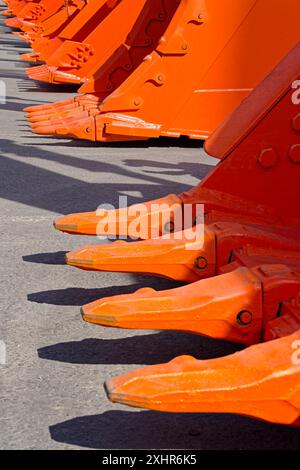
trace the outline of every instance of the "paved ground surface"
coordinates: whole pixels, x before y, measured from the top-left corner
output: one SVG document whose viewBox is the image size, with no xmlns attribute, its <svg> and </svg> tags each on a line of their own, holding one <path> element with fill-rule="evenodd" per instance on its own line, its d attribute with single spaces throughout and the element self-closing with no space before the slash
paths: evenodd
<svg viewBox="0 0 300 470">
<path fill-rule="evenodd" d="M 38 85 L 25 79 L 24 64 L 18 61 L 18 54 L 26 51 L 23 45 L 1 24 L 0 61 L 0 77 L 7 85 L 7 104 L 1 107 L 0 204 L 1 261 L 0 338 L 7 346 L 7 365 L 0 367 L 0 448 L 51 449 L 117 448 L 186 449 L 300 449 L 300 431 L 253 421 L 242 417 L 225 415 L 163 414 L 112 405 L 106 398 L 102 385 L 105 379 L 141 365 L 165 362 L 178 355 L 189 354 L 199 358 L 217 357 L 235 351 L 236 347 L 190 335 L 172 332 L 153 332 L 125 331 L 105 329 L 83 323 L 79 311 L 81 305 L 106 295 L 131 292 L 147 284 L 159 289 L 174 285 L 169 282 L 140 276 L 82 272 L 64 265 L 64 252 L 86 244 L 99 243 L 97 239 L 63 235 L 53 230 L 52 221 L 57 215 L 95 209 L 101 202 L 116 203 L 119 195 L 128 195 L 131 203 L 187 189 L 204 176 L 214 163 L 196 145 L 174 142 L 161 142 L 153 144 L 105 146 L 35 136 L 31 134 L 24 120 L 22 109 L 26 105 L 57 100 L 70 95 L 64 90 Z"/>
</svg>

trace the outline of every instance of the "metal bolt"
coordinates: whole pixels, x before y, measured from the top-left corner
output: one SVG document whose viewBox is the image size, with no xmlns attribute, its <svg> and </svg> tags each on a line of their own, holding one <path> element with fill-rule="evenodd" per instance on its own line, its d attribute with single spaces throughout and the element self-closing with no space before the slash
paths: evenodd
<svg viewBox="0 0 300 470">
<path fill-rule="evenodd" d="M 89 133 L 91 132 L 91 128 L 89 126 L 87 129 L 86 127 L 86 132 Z"/>
<path fill-rule="evenodd" d="M 188 45 L 185 43 L 184 42 L 181 46 L 181 49 L 185 51 L 188 49 Z"/>
<path fill-rule="evenodd" d="M 199 257 L 195 260 L 194 265 L 194 267 L 197 269 L 202 270 L 206 269 L 208 265 L 208 263 L 205 257 Z"/>
<path fill-rule="evenodd" d="M 296 144 L 292 146 L 291 146 L 289 150 L 288 155 L 291 161 L 295 163 L 300 163 L 300 144 Z"/>
<path fill-rule="evenodd" d="M 293 125 L 294 130 L 299 131 L 300 131 L 300 113 L 298 113 L 294 118 L 292 122 L 292 127 Z"/>
<path fill-rule="evenodd" d="M 175 226 L 173 221 L 171 221 L 167 222 L 164 226 L 164 233 L 170 233 L 174 232 L 174 228 Z"/>
<path fill-rule="evenodd" d="M 247 326 L 251 324 L 252 322 L 252 313 L 248 311 L 245 310 L 240 312 L 239 313 L 237 316 L 237 321 L 240 325 L 245 326 Z"/>
<path fill-rule="evenodd" d="M 134 105 L 137 106 L 141 105 L 140 104 L 140 99 L 136 98 L 134 101 Z"/>
<path fill-rule="evenodd" d="M 265 168 L 272 168 L 277 162 L 278 158 L 277 154 L 273 148 L 270 148 L 262 150 L 258 157 L 258 162 Z"/>
</svg>

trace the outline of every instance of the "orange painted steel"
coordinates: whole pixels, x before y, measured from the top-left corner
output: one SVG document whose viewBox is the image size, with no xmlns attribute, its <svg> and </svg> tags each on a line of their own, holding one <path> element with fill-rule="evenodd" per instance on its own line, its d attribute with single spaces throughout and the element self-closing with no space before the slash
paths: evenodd
<svg viewBox="0 0 300 470">
<path fill-rule="evenodd" d="M 142 241 L 131 243 L 120 241 L 108 245 L 86 246 L 67 254 L 66 260 L 69 265 L 87 270 L 146 273 L 181 281 L 188 285 L 159 292 L 146 287 L 132 294 L 107 297 L 85 305 L 82 309 L 83 320 L 106 327 L 137 329 L 179 330 L 246 345 L 245 350 L 226 357 L 204 361 L 183 355 L 166 364 L 141 368 L 106 382 L 105 389 L 111 401 L 135 407 L 171 412 L 204 412 L 240 414 L 275 423 L 300 427 L 300 214 L 298 204 L 300 193 L 300 41 L 211 136 L 220 121 L 244 98 L 260 79 L 298 39 L 297 21 L 299 2 L 291 0 L 285 16 L 281 15 L 279 0 L 274 0 L 270 11 L 266 1 L 228 2 L 229 14 L 218 15 L 216 1 L 180 0 L 169 16 L 159 17 L 161 27 L 148 34 L 149 14 L 138 18 L 134 37 L 119 38 L 120 45 L 94 73 L 94 78 L 81 87 L 83 92 L 91 92 L 62 103 L 28 109 L 34 131 L 42 134 L 51 133 L 103 141 L 186 135 L 193 138 L 207 138 L 206 152 L 221 161 L 204 180 L 191 191 L 148 202 L 145 209 L 143 205 L 102 213 L 73 214 L 54 221 L 56 229 L 70 233 L 128 235 L 133 226 Z M 41 2 L 21 2 L 23 7 L 39 16 L 20 20 L 23 37 L 37 46 L 39 37 L 43 35 L 43 51 L 52 49 L 57 31 L 87 26 L 79 12 L 83 7 L 74 1 L 69 5 L 77 19 L 74 23 L 64 5 L 42 21 Z M 142 47 L 139 59 L 115 78 L 116 65 L 124 64 L 123 57 L 130 57 L 134 48 Z M 184 215 L 187 205 L 192 207 L 190 225 L 181 232 L 177 223 Z M 197 48 L 198 31 L 203 32 L 207 47 Z M 20 2 L 8 2 L 8 13 L 19 10 Z M 107 3 L 116 11 L 117 6 L 127 4 L 118 0 Z M 204 207 L 203 221 L 198 221 L 198 204 Z M 68 38 L 59 38 L 61 47 L 67 52 Z M 199 64 L 200 73 L 191 74 L 192 64 Z M 157 0 L 156 7 L 168 5 L 168 0 Z M 276 41 L 280 27 L 287 33 Z M 151 53 L 142 61 L 142 55 L 148 47 Z M 241 47 L 248 37 L 252 42 Z M 112 88 L 101 88 L 110 82 Z M 86 69 L 93 69 L 91 61 Z"/>
<path fill-rule="evenodd" d="M 12 0 L 5 2 L 8 8 L 8 10 L 2 10 L 1 14 L 5 16 L 13 16 L 13 15 L 17 16 L 19 12 L 23 9 L 25 5 L 29 4 L 29 3 L 37 5 L 37 4 L 41 3 L 42 0 L 31 0 L 33 1 L 27 0 Z"/>
<path fill-rule="evenodd" d="M 20 17 L 6 20 L 6 25 L 17 27 L 23 31 L 21 32 L 12 33 L 17 35 L 32 46 L 34 43 L 43 44 L 44 39 L 56 37 L 63 28 L 85 7 L 86 3 L 79 0 L 57 0 L 48 4 L 48 0 L 44 0 L 45 3 L 34 4 L 28 3 L 19 14 Z M 35 55 L 29 56 L 22 57 L 29 60 L 30 56 L 34 62 L 39 59 Z"/>
<path fill-rule="evenodd" d="M 29 118 L 31 122 L 49 120 L 48 112 L 53 113 L 55 118 L 68 113 L 72 118 L 73 113 L 77 113 L 79 107 L 81 111 L 88 108 L 90 114 L 93 110 L 98 113 L 97 106 L 133 72 L 140 64 L 146 55 L 150 53 L 157 44 L 178 7 L 178 1 L 162 0 L 151 1 L 147 0 L 136 2 L 133 9 L 131 4 L 128 15 L 129 0 L 118 1 L 111 14 L 102 24 L 98 24 L 96 29 L 86 38 L 85 42 L 90 48 L 92 40 L 96 49 L 94 55 L 84 64 L 76 63 L 76 70 L 70 68 L 70 58 L 64 56 L 64 63 L 69 73 L 56 69 L 54 65 L 57 61 L 57 53 L 48 60 L 52 65 L 48 67 L 43 66 L 35 69 L 29 69 L 28 73 L 31 77 L 47 81 L 72 82 L 83 80 L 85 75 L 89 76 L 100 67 L 105 66 L 107 74 L 111 76 L 111 81 L 106 84 L 101 94 L 80 96 L 73 101 L 73 107 L 70 101 L 48 106 L 47 105 L 27 108 L 30 113 Z M 109 31 L 120 23 L 118 29 L 119 39 L 115 36 L 109 36 Z M 67 41 L 66 48 L 74 47 Z M 124 15 L 127 10 L 126 21 L 124 23 Z M 102 48 L 105 40 L 106 46 Z M 130 35 L 125 34 L 130 31 Z M 58 49 L 58 54 L 62 53 Z"/>
<path fill-rule="evenodd" d="M 29 4 L 33 6 L 38 6 L 41 2 L 41 0 L 36 0 L 31 2 L 28 0 L 15 0 L 13 1 L 7 2 L 7 5 L 8 9 L 6 10 L 2 10 L 0 14 L 4 16 L 13 16 L 17 17 L 19 13 L 23 10 L 23 8 Z"/>
<path fill-rule="evenodd" d="M 242 414 L 272 422 L 300 426 L 300 214 L 298 204 L 300 193 L 300 103 L 299 94 L 300 72 L 300 41 L 280 63 L 223 124 L 206 143 L 206 152 L 221 159 L 220 163 L 188 196 L 188 200 L 204 204 L 205 214 L 203 240 L 192 245 L 187 231 L 180 234 L 135 243 L 117 242 L 107 246 L 86 247 L 67 254 L 67 263 L 85 269 L 152 273 L 191 283 L 187 286 L 160 292 L 145 288 L 133 294 L 109 297 L 88 304 L 82 308 L 83 318 L 89 322 L 109 327 L 183 330 L 238 343 L 253 347 L 226 358 L 202 361 L 187 357 L 178 358 L 166 364 L 141 369 L 111 380 L 106 385 L 108 396 L 113 401 L 133 406 L 171 412 L 225 412 Z"/>
<path fill-rule="evenodd" d="M 74 17 L 79 14 L 82 9 L 86 7 L 86 1 L 82 2 L 81 0 L 66 0 L 60 8 L 52 14 L 48 16 L 42 21 L 38 23 L 32 28 L 29 26 L 28 28 L 24 27 L 24 31 L 28 34 L 31 39 L 32 45 L 41 38 L 53 38 L 58 36 L 61 30 L 67 26 L 71 22 Z"/>
<path fill-rule="evenodd" d="M 145 367 L 112 379 L 106 382 L 106 391 L 111 401 L 134 407 L 173 412 L 226 413 L 241 414 L 269 422 L 300 427 L 300 365 L 293 364 L 291 359 L 294 352 L 291 346 L 300 344 L 300 331 L 292 335 L 268 343 L 260 344 L 226 357 L 207 360 L 200 360 L 187 356 L 178 357 L 169 363 Z"/>
<path fill-rule="evenodd" d="M 84 6 L 77 15 L 71 17 L 69 22 L 62 28 L 57 36 L 36 40 L 32 46 L 40 61 L 44 61 L 48 65 L 27 69 L 27 74 L 30 78 L 51 83 L 76 83 L 80 84 L 81 81 L 78 75 L 78 70 L 81 66 L 86 67 L 88 62 L 97 60 L 97 52 L 100 53 L 99 60 L 101 62 L 101 54 L 104 42 L 104 38 L 97 34 L 98 29 L 103 27 L 102 22 L 111 12 L 121 0 L 110 1 L 102 0 L 100 1 L 92 1 L 84 4 Z M 20 57 L 25 60 L 30 60 L 31 55 L 24 55 Z M 106 28 L 106 39 L 109 44 L 110 37 Z M 97 45 L 99 50 L 94 50 Z M 90 40 L 84 41 L 90 36 Z"/>
<path fill-rule="evenodd" d="M 12 12 L 15 16 L 15 18 L 11 18 L 5 21 L 6 25 L 24 30 L 29 29 L 33 28 L 37 23 L 41 22 L 53 14 L 60 8 L 64 6 L 64 0 L 42 0 L 38 2 L 17 2 L 16 7 L 12 8 Z"/>
<path fill-rule="evenodd" d="M 240 102 L 262 78 L 298 40 L 300 31 L 297 12 L 300 13 L 299 0 L 290 0 L 284 16 L 281 10 L 282 4 L 280 0 L 275 0 L 271 11 L 269 0 L 249 0 L 242 2 L 227 0 L 223 2 L 221 11 L 219 1 L 182 0 L 169 25 L 158 44 L 139 66 L 107 97 L 107 89 L 115 87 L 114 72 L 120 68 L 117 57 L 115 67 L 103 65 L 92 78 L 79 91 L 94 95 L 93 104 L 85 106 L 82 113 L 73 115 L 73 111 L 84 97 L 78 97 L 75 106 L 67 109 L 44 108 L 42 118 L 40 114 L 41 108 L 37 108 L 38 116 L 32 107 L 28 116 L 33 132 L 46 135 L 57 135 L 97 141 L 111 141 L 156 138 L 160 136 L 178 137 L 182 135 L 197 139 L 206 139 L 222 121 Z M 284 35 L 277 34 L 280 30 L 285 31 Z"/>
<path fill-rule="evenodd" d="M 119 0 L 112 3 L 105 1 L 99 2 L 92 2 L 76 16 L 73 22 L 68 25 L 58 38 L 49 42 L 46 48 L 40 58 L 46 60 L 47 65 L 28 69 L 27 73 L 30 78 L 56 83 L 81 83 L 91 76 L 104 64 L 113 61 L 113 71 L 119 75 L 118 83 L 128 77 L 131 73 L 151 50 L 165 29 L 177 6 L 176 2 L 169 2 L 164 9 L 163 1 L 149 3 L 149 0 L 137 0 L 133 5 L 131 0 Z M 144 44 L 140 43 L 132 48 L 129 40 L 126 44 L 126 36 L 136 23 L 138 27 L 138 32 L 141 28 L 150 34 Z M 113 88 L 107 85 L 105 96 L 110 93 Z M 118 61 L 118 70 L 115 69 L 117 63 L 110 58 L 116 56 Z M 100 103 L 100 95 L 96 103 Z M 112 36 L 111 30 L 115 31 Z"/>
</svg>

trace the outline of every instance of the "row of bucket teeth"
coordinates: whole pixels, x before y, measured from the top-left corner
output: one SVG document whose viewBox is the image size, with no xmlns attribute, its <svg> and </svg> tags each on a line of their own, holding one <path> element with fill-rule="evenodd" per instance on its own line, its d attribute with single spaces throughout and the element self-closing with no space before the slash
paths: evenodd
<svg viewBox="0 0 300 470">
<path fill-rule="evenodd" d="M 206 143 L 206 152 L 222 160 L 208 177 L 190 192 L 149 202 L 142 213 L 142 206 L 99 213 L 95 212 L 69 215 L 55 221 L 55 228 L 64 232 L 93 235 L 125 235 L 134 220 L 136 226 L 149 226 L 155 214 L 157 238 L 152 239 L 146 230 L 141 237 L 145 240 L 129 243 L 118 241 L 108 245 L 85 246 L 66 255 L 67 264 L 84 270 L 139 272 L 166 277 L 189 284 L 161 292 L 146 287 L 134 293 L 103 298 L 81 307 L 84 321 L 105 327 L 136 329 L 180 330 L 246 345 L 245 350 L 223 358 L 203 361 L 190 357 L 179 357 L 169 363 L 140 369 L 105 382 L 106 392 L 111 401 L 135 407 L 170 412 L 215 412 L 238 413 L 273 422 L 295 426 L 300 425 L 300 362 L 296 354 L 300 341 L 300 214 L 293 201 L 297 200 L 300 159 L 295 158 L 299 144 L 298 108 L 293 102 L 293 85 L 300 77 L 300 42 L 214 134 Z M 202 237 L 193 239 L 194 226 L 180 233 L 174 222 L 186 204 L 203 203 L 206 207 L 203 226 Z M 115 221 L 115 231 L 108 228 L 110 221 Z M 130 218 L 129 214 L 141 212 L 141 216 Z"/>
<path fill-rule="evenodd" d="M 34 3 L 24 0 L 9 0 L 5 24 L 22 31 L 14 33 L 31 45 L 32 51 L 21 56 L 22 60 L 43 64 L 26 69 L 27 77 L 37 81 L 78 86 L 78 94 L 68 100 L 24 108 L 32 133 L 106 142 L 182 136 L 205 141 L 205 152 L 219 160 L 218 165 L 193 190 L 125 208 L 66 215 L 54 221 L 55 229 L 64 233 L 126 239 L 103 245 L 86 245 L 66 254 L 66 264 L 82 270 L 139 273 L 167 278 L 182 283 L 179 287 L 161 291 L 145 288 L 133 293 L 103 298 L 82 306 L 82 320 L 106 328 L 178 330 L 244 345 L 244 350 L 219 359 L 201 360 L 186 356 L 176 358 L 169 363 L 141 368 L 107 381 L 104 386 L 109 400 L 129 406 L 169 412 L 189 412 L 236 413 L 271 422 L 300 427 L 300 215 L 299 211 L 300 145 L 300 57 L 299 0 L 288 0 L 283 16 L 281 0 L 273 0 L 271 12 L 269 0 L 227 0 L 220 6 L 219 0 L 141 0 L 89 1 L 41 0 Z"/>
</svg>

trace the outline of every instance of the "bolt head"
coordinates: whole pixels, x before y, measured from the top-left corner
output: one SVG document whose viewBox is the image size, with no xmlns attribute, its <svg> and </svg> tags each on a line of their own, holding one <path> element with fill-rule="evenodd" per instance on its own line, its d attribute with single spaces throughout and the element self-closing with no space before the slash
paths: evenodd
<svg viewBox="0 0 300 470">
<path fill-rule="evenodd" d="M 288 155 L 291 161 L 295 163 L 300 163 L 300 144 L 296 144 L 292 146 L 291 146 L 289 150 Z"/>
<path fill-rule="evenodd" d="M 173 233 L 174 231 L 175 226 L 174 221 L 171 220 L 165 224 L 164 227 L 164 233 Z"/>
<path fill-rule="evenodd" d="M 292 125 L 293 129 L 297 131 L 300 131 L 300 113 L 299 113 L 293 118 Z"/>
<path fill-rule="evenodd" d="M 251 312 L 244 310 L 246 311 L 241 311 L 237 316 L 237 321 L 240 325 L 245 326 L 247 326 L 251 324 L 252 322 L 252 317 L 253 317 Z"/>
<path fill-rule="evenodd" d="M 196 269 L 202 270 L 206 269 L 208 265 L 207 259 L 204 257 L 198 257 L 195 261 L 194 265 Z"/>
<path fill-rule="evenodd" d="M 273 148 L 269 148 L 267 149 L 263 149 L 260 153 L 258 157 L 258 162 L 265 168 L 271 168 L 276 164 L 278 159 L 278 155 L 277 154 Z"/>
<path fill-rule="evenodd" d="M 156 80 L 161 83 L 164 81 L 164 75 L 163 74 L 159 74 L 158 76 L 157 74 Z"/>
</svg>

